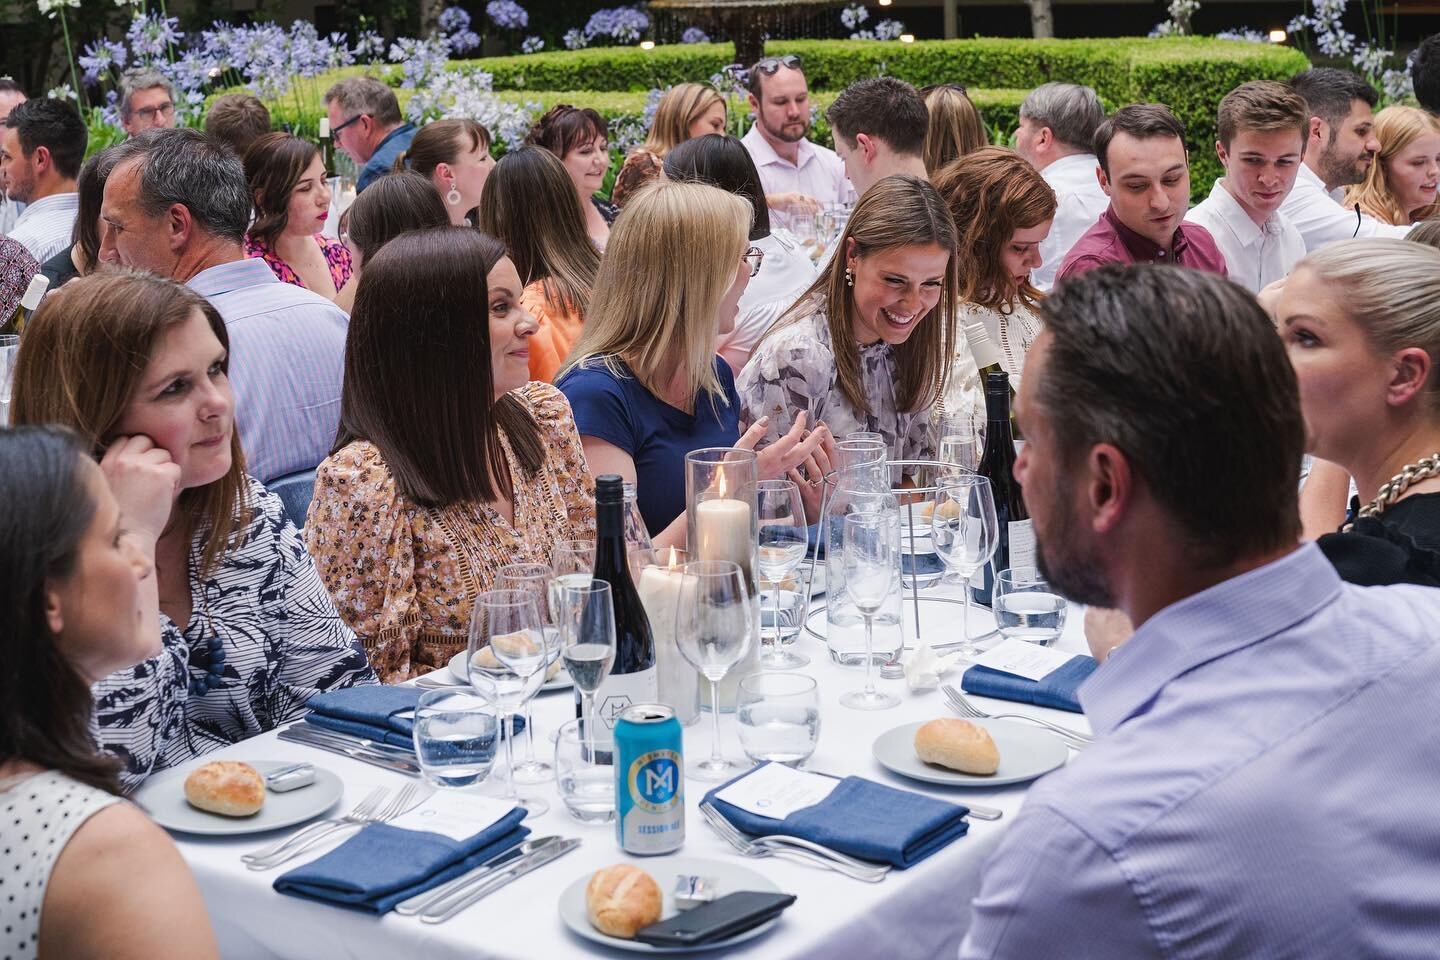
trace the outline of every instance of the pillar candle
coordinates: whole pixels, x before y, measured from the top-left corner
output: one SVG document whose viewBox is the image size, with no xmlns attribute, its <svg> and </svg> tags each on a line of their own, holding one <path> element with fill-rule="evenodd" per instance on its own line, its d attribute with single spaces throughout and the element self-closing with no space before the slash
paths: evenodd
<svg viewBox="0 0 1440 960">
<path fill-rule="evenodd" d="M 671 568 L 648 565 L 641 570 L 637 587 L 639 597 L 649 619 L 656 650 L 657 682 L 659 701 L 674 708 L 681 723 L 689 725 L 699 718 L 699 674 L 681 654 L 676 643 L 676 615 L 683 574 L 672 563 Z"/>
<path fill-rule="evenodd" d="M 733 499 L 719 498 L 699 502 L 696 506 L 696 560 L 726 560 L 736 562 L 749 578 L 751 570 L 751 562 L 756 549 L 756 537 L 752 529 L 750 508 L 746 503 Z"/>
</svg>

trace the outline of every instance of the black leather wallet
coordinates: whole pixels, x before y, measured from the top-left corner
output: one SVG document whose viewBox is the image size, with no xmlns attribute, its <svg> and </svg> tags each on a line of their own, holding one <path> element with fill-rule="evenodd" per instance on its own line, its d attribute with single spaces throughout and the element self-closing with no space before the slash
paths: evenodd
<svg viewBox="0 0 1440 960">
<path fill-rule="evenodd" d="M 689 946 L 713 942 L 734 936 L 774 918 L 796 900 L 795 895 L 764 892 L 742 891 L 729 894 L 714 901 L 644 928 L 636 933 L 635 940 L 658 947 Z"/>
</svg>

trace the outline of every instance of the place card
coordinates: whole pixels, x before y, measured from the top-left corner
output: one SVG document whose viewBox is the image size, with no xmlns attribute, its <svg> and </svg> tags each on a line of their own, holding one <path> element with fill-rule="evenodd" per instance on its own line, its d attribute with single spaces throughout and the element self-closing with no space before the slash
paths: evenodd
<svg viewBox="0 0 1440 960">
<path fill-rule="evenodd" d="M 1039 681 L 1074 658 L 1075 654 L 1050 647 L 1045 647 L 1017 638 L 1009 638 L 975 658 L 971 663 L 1034 681 Z"/>
<path fill-rule="evenodd" d="M 458 842 L 466 841 L 496 823 L 513 809 L 514 803 L 493 798 L 466 793 L 458 794 L 440 789 L 418 806 L 392 821 L 389 825 L 402 829 L 438 833 Z"/>
<path fill-rule="evenodd" d="M 832 778 L 796 770 L 782 764 L 772 762 L 760 767 L 753 772 L 716 793 L 715 798 L 751 813 L 774 819 L 784 819 L 794 812 L 818 804 L 827 798 L 841 781 Z"/>
</svg>

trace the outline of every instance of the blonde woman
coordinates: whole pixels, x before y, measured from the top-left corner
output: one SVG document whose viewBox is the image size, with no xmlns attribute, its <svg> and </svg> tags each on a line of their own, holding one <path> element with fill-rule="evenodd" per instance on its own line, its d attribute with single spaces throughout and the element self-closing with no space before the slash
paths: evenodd
<svg viewBox="0 0 1440 960">
<path fill-rule="evenodd" d="M 657 545 L 684 545 L 685 453 L 705 447 L 755 446 L 769 425 L 761 419 L 741 435 L 740 404 L 729 367 L 716 351 L 717 338 L 734 326 L 739 301 L 761 257 L 748 241 L 752 209 L 744 199 L 705 184 L 662 181 L 636 195 L 614 229 L 594 287 L 584 332 L 556 383 L 569 400 L 592 474 L 616 473 L 636 483 L 640 512 Z M 787 476 L 798 481 L 820 477 L 830 466 L 824 447 L 830 435 L 823 427 L 807 433 L 803 416 L 790 432 L 760 454 L 760 478 Z M 805 464 L 805 476 L 794 469 Z M 804 482 L 801 490 L 817 489 Z"/>
<path fill-rule="evenodd" d="M 1437 188 L 1440 184 L 1440 121 L 1424 110 L 1408 106 L 1391 106 L 1376 114 L 1374 133 L 1382 148 L 1370 166 L 1364 182 L 1349 189 L 1344 202 L 1350 208 L 1359 205 L 1361 211 L 1386 223 L 1404 225 L 1429 219 L 1440 213 L 1440 205 L 1437 201 Z"/>
<path fill-rule="evenodd" d="M 621 207 L 643 187 L 662 176 L 662 163 L 669 151 L 682 142 L 703 135 L 725 133 L 727 115 L 725 100 L 715 88 L 707 84 L 683 83 L 668 89 L 660 100 L 646 140 L 628 156 L 617 175 L 611 197 L 613 203 Z"/>
<path fill-rule="evenodd" d="M 954 336 L 950 321 L 958 308 L 954 261 L 957 246 L 955 226 L 940 194 L 925 181 L 911 175 L 885 177 L 865 192 L 852 214 L 829 265 L 803 296 L 758 343 L 736 382 L 747 420 L 769 419 L 768 440 L 779 437 L 805 414 L 840 436 L 857 431 L 878 432 L 885 438 L 891 459 L 927 459 L 934 453 L 926 414 L 945 390 Z"/>
<path fill-rule="evenodd" d="M 988 135 L 982 117 L 963 86 L 956 84 L 939 84 L 924 88 L 920 91 L 927 108 L 929 119 L 923 154 L 926 170 L 932 176 L 949 163 L 989 144 Z"/>
</svg>

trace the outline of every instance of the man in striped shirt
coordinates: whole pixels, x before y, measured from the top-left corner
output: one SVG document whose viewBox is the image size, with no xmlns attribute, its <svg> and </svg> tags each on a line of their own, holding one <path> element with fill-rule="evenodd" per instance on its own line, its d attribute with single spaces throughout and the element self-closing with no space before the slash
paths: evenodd
<svg viewBox="0 0 1440 960">
<path fill-rule="evenodd" d="M 0 162 L 10 199 L 27 204 L 8 236 L 24 245 L 40 264 L 70 247 L 78 205 L 76 182 L 88 140 L 88 130 L 75 107 L 54 97 L 21 102 L 5 117 L 0 145 Z"/>
</svg>

